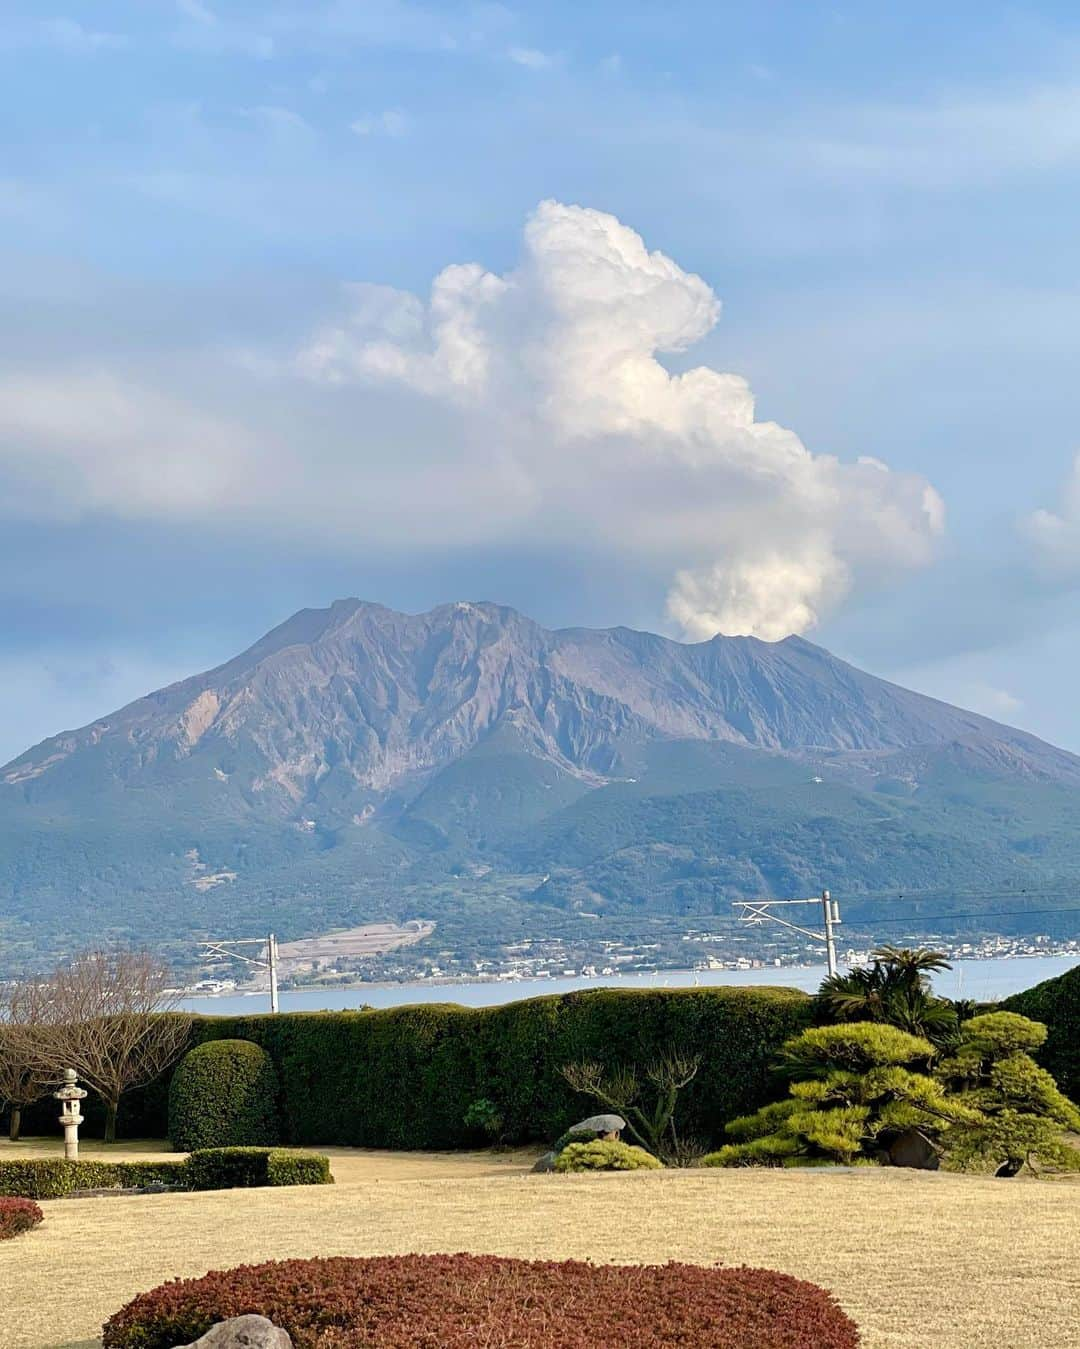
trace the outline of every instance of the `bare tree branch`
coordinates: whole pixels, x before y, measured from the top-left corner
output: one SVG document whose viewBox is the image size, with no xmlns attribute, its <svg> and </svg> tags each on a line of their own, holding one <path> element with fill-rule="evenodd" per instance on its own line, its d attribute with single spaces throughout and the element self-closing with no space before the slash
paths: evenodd
<svg viewBox="0 0 1080 1349">
<path fill-rule="evenodd" d="M 6 1105 L 9 1109 L 9 1139 L 14 1142 L 20 1137 L 22 1108 L 35 1102 L 48 1093 L 56 1081 L 34 1052 L 33 1029 L 36 1000 L 29 985 L 16 983 L 0 985 L 0 1108 Z"/>
<path fill-rule="evenodd" d="M 174 1010 L 179 995 L 169 991 L 169 969 L 148 952 L 117 947 L 87 950 L 60 966 L 46 982 L 33 986 L 34 1015 L 31 1029 L 34 1058 L 44 1071 L 58 1075 L 70 1067 L 103 1099 L 106 1107 L 106 1141 L 114 1141 L 117 1108 L 123 1092 L 157 1079 L 183 1051 L 190 1036 L 191 1018 Z"/>
</svg>

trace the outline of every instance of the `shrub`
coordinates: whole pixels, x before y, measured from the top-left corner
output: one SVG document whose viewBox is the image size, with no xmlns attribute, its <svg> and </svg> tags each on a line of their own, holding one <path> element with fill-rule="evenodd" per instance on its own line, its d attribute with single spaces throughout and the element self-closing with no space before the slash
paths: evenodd
<svg viewBox="0 0 1080 1349">
<path fill-rule="evenodd" d="M 63 1158 L 0 1160 L 0 1195 L 15 1195 L 33 1199 L 46 1199 L 63 1197 L 80 1190 L 141 1187 L 156 1184 L 186 1187 L 186 1170 L 184 1161 L 134 1162 L 69 1161 Z"/>
<path fill-rule="evenodd" d="M 1080 964 L 1059 977 L 1045 981 L 1008 999 L 1001 1004 L 1001 1009 L 1019 1014 L 1046 1025 L 1048 1032 L 1046 1043 L 1035 1053 L 1039 1062 L 1056 1080 L 1061 1090 L 1076 1103 L 1080 1105 Z"/>
<path fill-rule="evenodd" d="M 621 1171 L 663 1169 L 662 1163 L 645 1149 L 619 1141 L 599 1139 L 587 1142 L 568 1143 L 558 1154 L 555 1163 L 555 1170 L 561 1172 L 600 1171 Z"/>
<path fill-rule="evenodd" d="M 187 1164 L 188 1186 L 194 1190 L 206 1190 L 332 1183 L 328 1157 L 279 1149 L 251 1147 L 226 1147 L 197 1150 L 190 1154 Z"/>
<path fill-rule="evenodd" d="M 103 1349 L 165 1349 L 200 1338 L 215 1322 L 256 1310 L 289 1333 L 296 1349 L 411 1349 L 418 1345 L 438 1345 L 442 1349 L 472 1349 L 480 1343 L 514 1349 L 583 1349 L 596 1344 L 618 1344 L 624 1349 L 807 1349 L 857 1349 L 859 1331 L 825 1290 L 787 1275 L 766 1270 L 704 1268 L 673 1263 L 662 1266 L 597 1266 L 571 1261 L 560 1263 L 468 1255 L 406 1256 L 290 1260 L 211 1273 L 199 1279 L 176 1281 L 139 1296 L 113 1316 L 104 1327 Z"/>
<path fill-rule="evenodd" d="M 0 1196 L 0 1240 L 10 1239 L 32 1229 L 43 1221 L 43 1214 L 37 1204 L 28 1198 Z"/>
<path fill-rule="evenodd" d="M 463 1122 L 467 1129 L 478 1132 L 494 1143 L 500 1138 L 504 1128 L 503 1115 L 495 1103 L 488 1098 L 484 1097 L 473 1101 L 465 1112 Z"/>
<path fill-rule="evenodd" d="M 645 1148 L 666 1163 L 678 1163 L 681 1147 L 674 1120 L 679 1093 L 694 1080 L 701 1066 L 701 1055 L 685 1055 L 672 1048 L 639 1070 L 636 1065 L 622 1064 L 611 1072 L 600 1062 L 579 1062 L 563 1066 L 562 1073 L 568 1084 L 576 1091 L 594 1098 L 608 1111 L 625 1118 L 627 1131 Z"/>
<path fill-rule="evenodd" d="M 189 1051 L 174 1073 L 169 1094 L 169 1136 L 176 1151 L 235 1146 L 271 1146 L 280 1141 L 277 1112 L 278 1076 L 268 1052 L 255 1043 L 240 1039 L 225 1039 L 206 1042 Z"/>
</svg>

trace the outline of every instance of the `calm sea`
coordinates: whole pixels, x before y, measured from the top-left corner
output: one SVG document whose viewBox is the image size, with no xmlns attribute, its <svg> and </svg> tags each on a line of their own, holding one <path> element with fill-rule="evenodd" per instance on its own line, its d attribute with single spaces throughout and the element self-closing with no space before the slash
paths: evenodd
<svg viewBox="0 0 1080 1349">
<path fill-rule="evenodd" d="M 808 991 L 816 990 L 827 972 L 824 966 L 752 969 L 743 971 L 668 971 L 599 978 L 575 977 L 493 982 L 438 984 L 427 982 L 404 984 L 371 984 L 347 989 L 284 991 L 279 998 L 281 1011 L 341 1010 L 363 1006 L 387 1007 L 429 1002 L 451 1002 L 468 1006 L 491 1006 L 530 997 L 595 987 L 656 988 L 767 985 L 793 986 Z M 1080 956 L 1041 956 L 955 961 L 952 970 L 935 977 L 934 989 L 945 996 L 995 1001 L 1061 974 L 1080 963 Z M 188 1009 L 209 1015 L 246 1014 L 268 1010 L 267 994 L 193 998 L 184 1004 Z"/>
</svg>

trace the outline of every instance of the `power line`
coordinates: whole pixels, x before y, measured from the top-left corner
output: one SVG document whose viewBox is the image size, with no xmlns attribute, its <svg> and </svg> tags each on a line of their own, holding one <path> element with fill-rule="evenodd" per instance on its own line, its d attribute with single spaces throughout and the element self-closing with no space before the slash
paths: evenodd
<svg viewBox="0 0 1080 1349">
<path fill-rule="evenodd" d="M 937 921 L 951 921 L 959 919 L 991 918 L 1021 916 L 1023 917 L 1070 913 L 1080 914 L 1080 905 L 1068 908 L 1042 909 L 1024 909 L 1008 911 L 978 911 L 974 912 L 927 915 L 919 914 L 908 914 L 900 917 L 884 918 L 875 917 L 862 920 L 865 925 L 877 925 L 891 923 L 904 923 L 916 921 L 921 924 Z M 849 918 L 848 926 L 858 925 L 860 920 L 856 918 Z"/>
</svg>

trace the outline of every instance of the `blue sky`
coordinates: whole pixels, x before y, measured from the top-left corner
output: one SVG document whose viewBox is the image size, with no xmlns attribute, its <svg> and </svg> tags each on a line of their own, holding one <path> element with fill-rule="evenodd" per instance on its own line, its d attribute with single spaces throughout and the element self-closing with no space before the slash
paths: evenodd
<svg viewBox="0 0 1080 1349">
<path fill-rule="evenodd" d="M 97 3 L 51 10 L 8 2 L 0 45 L 0 505 L 0 760 L 172 679 L 223 660 L 295 609 L 351 593 L 409 610 L 460 597 L 501 599 L 552 625 L 626 623 L 699 638 L 710 630 L 799 631 L 871 670 L 1080 748 L 1073 670 L 1080 657 L 1080 478 L 1076 470 L 1080 291 L 1080 17 L 1067 5 L 507 5 Z M 756 423 L 747 429 L 745 388 L 756 395 Z"/>
</svg>

